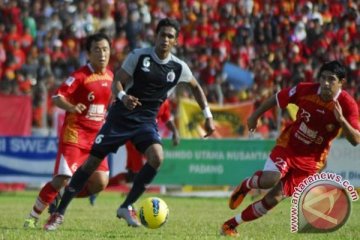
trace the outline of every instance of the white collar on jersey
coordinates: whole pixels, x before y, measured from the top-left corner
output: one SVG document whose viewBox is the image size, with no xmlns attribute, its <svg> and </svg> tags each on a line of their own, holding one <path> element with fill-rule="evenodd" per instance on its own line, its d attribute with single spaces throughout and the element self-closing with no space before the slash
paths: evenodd
<svg viewBox="0 0 360 240">
<path fill-rule="evenodd" d="M 163 60 L 158 57 L 155 51 L 155 47 L 153 47 L 151 52 L 151 56 L 155 59 L 154 60 L 160 64 L 166 64 L 170 60 L 172 53 L 170 52 L 167 58 L 163 59 Z"/>
<path fill-rule="evenodd" d="M 337 100 L 342 90 L 341 87 L 336 94 L 333 99 L 335 102 Z M 321 87 L 320 85 L 317 92 L 318 95 L 320 95 Z"/>
</svg>

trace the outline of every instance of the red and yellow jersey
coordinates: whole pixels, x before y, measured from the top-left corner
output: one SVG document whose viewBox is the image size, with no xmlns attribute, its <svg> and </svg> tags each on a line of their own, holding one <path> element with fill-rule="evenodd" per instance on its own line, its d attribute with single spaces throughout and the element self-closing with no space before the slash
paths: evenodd
<svg viewBox="0 0 360 240">
<path fill-rule="evenodd" d="M 335 101 L 338 100 L 342 108 L 343 114 L 349 123 L 355 128 L 360 130 L 359 121 L 359 116 L 358 107 L 354 99 L 346 92 L 341 90 L 336 96 L 333 101 L 327 102 L 323 101 L 320 97 L 320 85 L 317 83 L 302 83 L 292 88 L 287 88 L 280 91 L 277 95 L 278 104 L 281 108 L 285 108 L 289 103 L 293 103 L 299 107 L 295 121 L 284 129 L 277 140 L 277 145 L 285 148 L 291 151 L 299 157 L 295 159 L 293 163 L 296 167 L 304 170 L 315 169 L 320 169 L 324 166 L 332 140 L 337 136 L 341 127 L 334 114 Z"/>
<path fill-rule="evenodd" d="M 75 105 L 81 103 L 85 105 L 86 109 L 82 114 L 66 112 L 64 123 L 60 135 L 60 144 L 72 144 L 85 149 L 90 149 L 97 133 L 103 124 L 106 112 L 111 99 L 111 88 L 113 77 L 113 73 L 108 69 L 103 73 L 95 73 L 95 72 L 89 63 L 71 74 L 69 78 L 59 87 L 54 96 L 60 95 L 66 98 L 70 102 Z"/>
</svg>

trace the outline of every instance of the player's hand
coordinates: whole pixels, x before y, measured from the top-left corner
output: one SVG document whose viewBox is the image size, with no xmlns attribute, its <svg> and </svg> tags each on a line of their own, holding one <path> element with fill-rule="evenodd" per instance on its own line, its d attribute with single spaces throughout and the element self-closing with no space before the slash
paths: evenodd
<svg viewBox="0 0 360 240">
<path fill-rule="evenodd" d="M 74 105 L 73 109 L 69 112 L 76 113 L 81 114 L 81 113 L 87 109 L 87 108 L 84 104 L 80 103 L 79 103 L 75 105 Z"/>
<path fill-rule="evenodd" d="M 247 121 L 247 125 L 250 132 L 252 133 L 256 130 L 258 121 L 257 117 L 256 119 L 252 114 L 248 119 Z"/>
<path fill-rule="evenodd" d="M 206 135 L 203 137 L 206 138 L 211 135 L 212 135 L 212 134 L 215 130 L 215 126 L 213 120 L 213 118 L 206 118 L 205 123 L 205 127 Z"/>
<path fill-rule="evenodd" d="M 177 146 L 180 142 L 180 137 L 177 131 L 173 133 L 172 138 L 172 142 L 173 146 Z"/>
<path fill-rule="evenodd" d="M 140 106 L 142 105 L 138 98 L 135 97 L 131 95 L 124 95 L 124 98 L 123 96 L 122 100 L 126 108 L 130 110 L 133 110 L 135 107 Z"/>
<path fill-rule="evenodd" d="M 342 122 L 343 120 L 343 115 L 342 108 L 338 101 L 335 101 L 335 105 L 334 112 L 335 117 L 338 122 Z"/>
</svg>

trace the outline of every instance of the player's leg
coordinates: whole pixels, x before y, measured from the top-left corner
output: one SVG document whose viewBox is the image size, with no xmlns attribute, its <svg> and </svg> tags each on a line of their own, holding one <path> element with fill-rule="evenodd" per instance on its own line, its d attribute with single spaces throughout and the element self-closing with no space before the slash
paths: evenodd
<svg viewBox="0 0 360 240">
<path fill-rule="evenodd" d="M 117 216 L 120 218 L 124 218 L 128 223 L 128 225 L 135 227 L 140 226 L 139 221 L 135 217 L 130 215 L 133 211 L 132 204 L 143 194 L 145 190 L 147 185 L 151 183 L 151 182 L 157 174 L 157 170 L 160 166 L 163 160 L 163 150 L 162 145 L 158 143 L 155 143 L 146 148 L 145 154 L 147 162 L 141 169 L 134 179 L 133 185 L 123 204 L 121 204 L 117 212 Z"/>
<path fill-rule="evenodd" d="M 109 175 L 108 171 L 95 171 L 91 176 L 88 181 L 84 188 L 78 193 L 76 197 L 79 198 L 85 197 L 89 197 L 90 203 L 92 205 L 94 205 L 97 197 L 98 193 L 105 189 L 108 185 L 109 179 Z"/>
<path fill-rule="evenodd" d="M 255 172 L 252 176 L 243 180 L 241 184 L 237 186 L 231 195 L 229 199 L 229 207 L 232 209 L 236 209 L 240 205 L 247 194 L 251 189 L 268 189 L 274 187 L 280 180 L 283 173 L 281 172 L 275 164 L 274 161 L 269 158 L 266 162 L 263 170 Z M 284 173 L 286 170 L 284 168 Z"/>
<path fill-rule="evenodd" d="M 126 167 L 127 171 L 126 176 L 126 180 L 129 184 L 129 182 L 133 182 L 135 177 L 140 171 L 144 165 L 144 156 L 135 146 L 131 141 L 129 141 L 126 143 L 127 157 L 127 165 Z"/>
<path fill-rule="evenodd" d="M 73 198 L 84 188 L 87 183 L 87 182 L 90 177 L 95 171 L 102 161 L 103 160 L 93 155 L 89 155 L 89 157 L 87 161 L 80 167 L 76 170 L 72 178 L 68 187 L 66 187 L 65 191 L 58 208 L 57 212 L 61 214 L 64 214 L 68 205 L 72 199 Z"/>
<path fill-rule="evenodd" d="M 241 213 L 230 219 L 226 221 L 223 225 L 221 229 L 221 234 L 231 236 L 237 236 L 238 234 L 235 228 L 242 223 L 252 221 L 259 218 L 263 216 L 270 210 L 274 207 L 281 201 L 284 199 L 283 189 L 282 186 L 282 182 L 278 182 L 276 186 L 269 191 L 262 199 L 251 204 L 246 208 Z"/>
<path fill-rule="evenodd" d="M 100 192 L 105 189 L 108 184 L 109 177 L 107 176 L 109 175 L 108 172 L 104 171 L 95 171 L 90 177 L 87 182 L 83 189 L 78 193 L 76 197 L 83 198 L 83 197 L 87 197 L 93 194 L 96 194 Z"/>
<path fill-rule="evenodd" d="M 100 169 L 103 165 L 103 161 L 104 157 L 102 158 L 97 157 L 90 154 L 87 159 L 75 172 L 72 176 L 71 180 L 69 184 L 65 189 L 64 193 L 58 206 L 56 210 L 50 217 L 44 227 L 45 230 L 51 231 L 55 230 L 63 223 L 64 219 L 64 214 L 66 210 L 72 199 L 78 195 L 84 187 L 86 188 L 87 182 L 92 175 L 96 169 Z M 104 184 L 100 184 L 100 188 L 102 188 L 101 185 L 106 186 L 107 182 L 107 176 Z M 106 164 L 106 171 L 108 171 L 107 161 Z"/>
<path fill-rule="evenodd" d="M 96 194 L 105 189 L 108 184 L 109 180 L 109 168 L 107 158 L 104 158 L 102 161 L 101 158 L 95 157 L 93 161 L 95 161 L 95 165 L 93 166 L 95 169 L 93 173 L 91 175 L 83 188 L 76 196 L 77 197 L 87 197 Z M 84 168 L 90 163 L 84 162 L 83 164 Z M 94 169 L 89 169 L 90 173 Z M 91 156 L 90 154 L 89 159 L 91 158 L 92 154 Z"/>
<path fill-rule="evenodd" d="M 28 218 L 25 220 L 24 225 L 25 228 L 32 228 L 36 227 L 36 225 L 40 216 L 45 209 L 54 201 L 57 196 L 59 192 L 67 183 L 70 177 L 69 176 L 61 175 L 56 175 L 51 181 L 46 183 L 41 189 L 30 213 Z"/>
<path fill-rule="evenodd" d="M 61 189 L 67 184 L 68 180 L 72 175 L 72 167 L 76 162 L 73 160 L 77 159 L 79 152 L 78 148 L 73 146 L 60 143 L 58 147 L 58 152 L 56 158 L 54 169 L 54 177 L 50 182 L 46 183 L 44 187 L 40 191 L 29 218 L 25 222 L 24 226 L 27 227 L 35 226 L 36 221 L 35 221 L 49 204 L 52 205 L 58 194 Z"/>
<path fill-rule="evenodd" d="M 102 163 L 108 161 L 103 161 L 107 155 L 111 152 L 115 152 L 120 145 L 124 144 L 125 140 L 130 135 L 126 132 L 123 134 L 119 133 L 118 129 L 113 129 L 113 125 L 109 122 L 105 122 L 98 134 L 91 149 L 90 154 L 85 162 L 75 171 L 69 184 L 65 189 L 64 195 L 62 196 L 61 201 L 57 209 L 51 216 L 47 223 L 44 225 L 45 230 L 56 230 L 63 221 L 65 212 L 68 206 L 72 200 L 84 187 L 89 178 Z"/>
<path fill-rule="evenodd" d="M 110 178 L 108 186 L 118 186 L 125 183 L 129 183 L 133 182 L 135 176 L 140 170 L 143 167 L 144 163 L 143 158 L 143 154 L 137 150 L 133 143 L 131 141 L 127 141 L 125 145 L 127 154 L 127 161 L 126 166 L 127 172 L 123 172 L 116 175 Z"/>
<path fill-rule="evenodd" d="M 114 176 L 109 179 L 108 187 L 113 187 L 128 183 L 133 182 L 135 174 L 137 174 L 143 166 L 144 165 L 143 160 L 143 154 L 137 150 L 133 143 L 131 141 L 127 141 L 125 145 L 126 150 L 127 154 L 126 165 L 127 172 L 123 172 L 118 174 Z M 94 205 L 97 197 L 96 193 L 92 195 L 90 195 L 89 200 L 91 205 Z"/>
<path fill-rule="evenodd" d="M 146 185 L 150 184 L 153 179 L 157 174 L 157 170 L 160 166 L 163 160 L 163 150 L 161 144 L 156 143 L 151 145 L 145 152 L 146 157 L 148 160 L 146 164 L 142 167 L 140 171 L 137 175 L 134 180 L 133 186 L 126 199 L 122 206 L 123 207 L 130 205 L 136 201 L 142 194 L 146 190 Z"/>
<path fill-rule="evenodd" d="M 69 184 L 65 189 L 64 195 L 62 197 L 59 205 L 54 213 L 50 217 L 44 227 L 45 230 L 50 231 L 56 230 L 62 223 L 64 219 L 64 215 L 66 210 L 68 206 L 72 200 L 85 186 L 88 180 L 94 171 L 95 171 L 102 161 L 103 160 L 90 154 L 88 160 L 80 167 L 75 171 Z"/>
</svg>

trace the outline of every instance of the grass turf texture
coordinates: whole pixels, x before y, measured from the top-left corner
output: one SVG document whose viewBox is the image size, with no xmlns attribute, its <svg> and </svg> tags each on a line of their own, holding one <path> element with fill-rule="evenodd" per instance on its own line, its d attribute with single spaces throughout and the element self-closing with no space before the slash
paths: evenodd
<svg viewBox="0 0 360 240">
<path fill-rule="evenodd" d="M 71 204 L 66 215 L 64 224 L 56 232 L 45 232 L 42 228 L 48 216 L 47 210 L 42 214 L 39 229 L 23 229 L 23 223 L 33 204 L 38 192 L 32 191 L 23 191 L 25 192 L 0 193 L 0 240 L 61 239 L 71 240 L 86 239 L 139 239 L 144 240 L 175 239 L 188 240 L 203 239 L 230 239 L 219 235 L 220 225 L 226 220 L 239 212 L 251 202 L 248 196 L 238 210 L 230 210 L 227 205 L 227 198 L 200 198 L 159 196 L 168 204 L 170 211 L 168 222 L 162 227 L 154 230 L 143 227 L 135 229 L 127 226 L 124 220 L 120 220 L 115 217 L 117 208 L 124 198 L 122 194 L 111 192 L 102 192 L 97 199 L 95 206 L 90 206 L 88 199 L 75 199 Z M 281 203 L 266 216 L 253 222 L 243 224 L 238 227 L 241 239 L 277 239 L 314 239 L 319 240 L 360 239 L 360 201 L 353 202 L 351 215 L 347 223 L 340 230 L 330 233 L 317 233 L 313 234 L 305 233 L 290 233 L 290 198 Z M 145 194 L 140 200 L 146 197 L 155 195 Z"/>
</svg>

